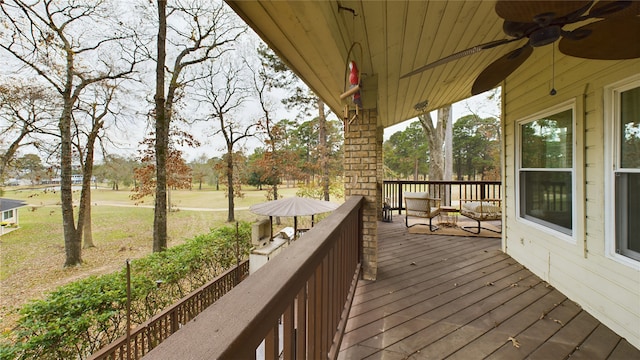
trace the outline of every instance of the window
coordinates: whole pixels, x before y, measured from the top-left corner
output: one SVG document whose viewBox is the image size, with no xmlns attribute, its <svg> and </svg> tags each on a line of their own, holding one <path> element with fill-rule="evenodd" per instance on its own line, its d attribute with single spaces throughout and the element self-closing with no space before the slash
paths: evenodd
<svg viewBox="0 0 640 360">
<path fill-rule="evenodd" d="M 572 235 L 573 227 L 573 142 L 574 132 L 573 107 L 565 106 L 558 111 L 523 121 L 519 125 L 520 162 L 518 170 L 519 174 L 519 217 L 568 235 Z"/>
<path fill-rule="evenodd" d="M 8 210 L 4 212 L 3 211 L 3 216 L 2 220 L 5 220 L 13 218 L 13 210 Z"/>
<path fill-rule="evenodd" d="M 614 144 L 615 162 L 613 168 L 614 184 L 615 232 L 616 252 L 632 259 L 640 260 L 640 208 L 640 85 L 637 81 L 626 86 L 613 90 L 614 128 Z"/>
</svg>

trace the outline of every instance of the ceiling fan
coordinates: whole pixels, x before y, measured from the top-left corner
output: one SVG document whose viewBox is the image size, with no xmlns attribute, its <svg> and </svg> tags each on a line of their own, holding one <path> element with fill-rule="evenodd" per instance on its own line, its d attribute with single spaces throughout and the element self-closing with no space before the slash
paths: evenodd
<svg viewBox="0 0 640 360">
<path fill-rule="evenodd" d="M 496 14 L 504 20 L 503 31 L 510 38 L 488 42 L 453 54 L 409 72 L 400 78 L 405 78 L 446 63 L 482 51 L 525 39 L 526 43 L 521 47 L 506 54 L 485 68 L 476 79 L 472 87 L 472 96 L 481 93 L 495 87 L 528 59 L 534 48 L 550 44 L 560 39 L 559 49 L 563 54 L 581 58 L 607 60 L 615 60 L 640 58 L 640 5 L 640 1 L 617 1 L 613 0 L 589 1 L 520 1 L 498 0 L 495 7 Z M 566 25 L 582 22 L 587 20 L 592 20 L 572 30 L 564 30 Z"/>
</svg>

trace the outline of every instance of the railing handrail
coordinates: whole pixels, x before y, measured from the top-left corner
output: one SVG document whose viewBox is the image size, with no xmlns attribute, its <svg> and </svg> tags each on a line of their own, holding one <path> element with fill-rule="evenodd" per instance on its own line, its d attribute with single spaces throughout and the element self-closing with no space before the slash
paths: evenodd
<svg viewBox="0 0 640 360">
<path fill-rule="evenodd" d="M 301 290 L 306 288 L 309 280 L 322 271 L 336 272 L 332 269 L 318 270 L 335 244 L 360 239 L 348 239 L 341 234 L 343 224 L 361 223 L 361 209 L 364 197 L 355 196 L 350 198 L 339 208 L 276 257 L 274 261 L 269 261 L 230 292 L 204 311 L 194 320 L 149 353 L 153 359 L 199 358 L 221 359 L 230 358 L 254 358 L 256 349 L 278 322 L 284 312 L 291 307 Z M 340 273 L 341 278 L 348 275 Z M 356 249 L 354 257 L 358 257 Z"/>
<path fill-rule="evenodd" d="M 491 185 L 495 184 L 497 185 L 501 184 L 501 180 L 384 180 L 383 183 L 404 184 L 450 184 L 455 185 L 478 184 L 486 184 Z"/>
<path fill-rule="evenodd" d="M 234 282 L 240 283 L 249 273 L 249 260 L 243 260 L 236 266 L 225 271 L 214 279 L 210 281 L 160 312 L 141 324 L 130 332 L 130 336 L 124 335 L 118 338 L 92 355 L 89 359 L 93 360 L 102 359 L 110 359 L 113 354 L 119 349 L 126 349 L 128 338 L 135 340 L 138 336 L 143 335 L 146 331 L 157 323 L 166 322 L 170 324 L 170 328 L 176 331 L 184 324 L 177 323 L 177 318 L 173 315 L 179 312 L 192 314 L 191 318 L 197 315 L 192 309 L 187 309 L 192 311 L 184 311 L 185 309 L 189 307 L 188 303 L 219 284 L 230 279 Z M 139 349 L 135 349 L 135 345 L 131 344 L 134 359 L 140 358 L 137 355 Z M 144 355 L 147 351 L 144 349 L 140 352 Z M 224 294 L 220 293 L 220 297 Z M 215 299 L 210 300 L 215 301 Z"/>
<path fill-rule="evenodd" d="M 441 198 L 443 205 L 451 206 L 455 202 L 459 202 L 464 199 L 469 199 L 480 200 L 488 198 L 502 198 L 502 184 L 500 180 L 383 180 L 383 199 L 387 203 L 389 210 L 399 210 L 400 213 L 405 208 L 403 198 L 404 191 L 428 191 L 431 196 Z M 452 190 L 457 188 L 457 192 Z"/>
</svg>

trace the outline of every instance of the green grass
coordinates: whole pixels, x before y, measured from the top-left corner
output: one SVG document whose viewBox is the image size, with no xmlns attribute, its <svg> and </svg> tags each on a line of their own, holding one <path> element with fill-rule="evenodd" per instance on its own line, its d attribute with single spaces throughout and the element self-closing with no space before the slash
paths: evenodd
<svg viewBox="0 0 640 360">
<path fill-rule="evenodd" d="M 15 318 L 15 307 L 32 298 L 40 298 L 47 292 L 64 283 L 87 276 L 111 272 L 123 267 L 126 260 L 144 256 L 152 252 L 153 226 L 153 198 L 150 197 L 138 206 L 129 198 L 130 192 L 100 188 L 92 190 L 92 231 L 95 248 L 83 249 L 82 254 L 84 263 L 81 267 L 63 268 L 65 256 L 59 191 L 44 191 L 40 189 L 5 189 L 4 197 L 26 201 L 30 205 L 19 210 L 19 229 L 0 238 L 0 319 L 10 324 Z M 198 190 L 180 190 L 171 192 L 172 201 L 178 210 L 168 214 L 168 245 L 173 246 L 197 235 L 226 224 L 228 200 L 224 191 Z M 235 220 L 253 221 L 259 217 L 245 209 L 251 205 L 266 201 L 266 191 L 243 187 L 244 197 L 235 199 Z M 282 188 L 280 194 L 286 197 L 295 196 L 296 188 Z M 283 219 L 281 227 L 292 225 L 293 219 Z M 200 208 L 208 211 L 190 211 L 183 208 Z M 304 224 L 311 220 L 302 218 L 299 223 Z M 79 192 L 74 192 L 74 201 L 79 197 Z M 209 209 L 224 209 L 218 212 Z"/>
</svg>

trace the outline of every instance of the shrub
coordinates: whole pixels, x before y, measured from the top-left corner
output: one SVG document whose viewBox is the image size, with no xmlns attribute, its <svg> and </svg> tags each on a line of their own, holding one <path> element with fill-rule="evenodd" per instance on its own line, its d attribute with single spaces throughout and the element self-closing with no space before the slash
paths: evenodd
<svg viewBox="0 0 640 360">
<path fill-rule="evenodd" d="M 93 276 L 59 287 L 44 299 L 31 301 L 22 307 L 17 327 L 4 335 L 0 342 L 0 359 L 57 359 L 84 358 L 124 334 L 126 330 L 126 274 L 124 269 L 114 273 L 98 276 Z M 132 323 L 142 323 L 156 313 L 204 284 L 237 262 L 236 246 L 242 259 L 247 258 L 250 248 L 251 224 L 241 223 L 238 229 L 238 242 L 236 242 L 236 228 L 230 226 L 218 228 L 189 240 L 185 243 L 131 262 Z"/>
</svg>

